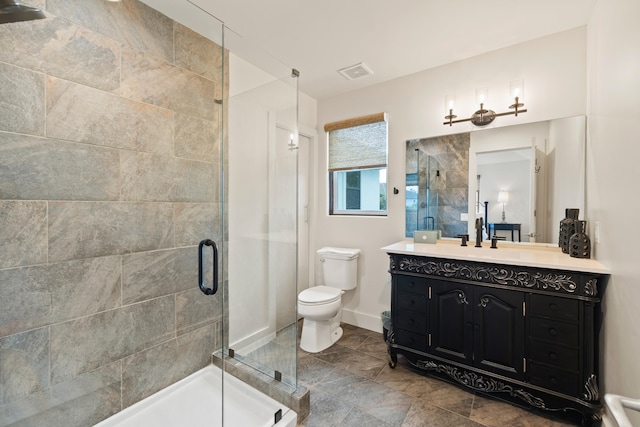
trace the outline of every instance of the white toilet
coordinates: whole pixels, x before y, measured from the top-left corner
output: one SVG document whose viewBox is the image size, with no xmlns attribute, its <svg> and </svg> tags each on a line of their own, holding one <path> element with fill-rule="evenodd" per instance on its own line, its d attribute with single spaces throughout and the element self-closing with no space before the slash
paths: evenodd
<svg viewBox="0 0 640 427">
<path fill-rule="evenodd" d="M 324 350 L 332 345 L 341 338 L 343 331 L 340 324 L 342 304 L 341 300 L 343 292 L 357 288 L 357 261 L 360 253 L 360 249 L 325 247 L 317 251 L 323 267 L 325 286 L 313 286 L 301 292 L 298 296 L 298 314 L 304 318 L 301 337 L 300 346 L 303 350 L 313 354 Z"/>
</svg>

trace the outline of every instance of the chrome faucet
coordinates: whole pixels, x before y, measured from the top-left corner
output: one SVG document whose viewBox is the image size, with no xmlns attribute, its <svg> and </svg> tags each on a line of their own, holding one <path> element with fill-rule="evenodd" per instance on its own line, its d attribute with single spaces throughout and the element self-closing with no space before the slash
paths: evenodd
<svg viewBox="0 0 640 427">
<path fill-rule="evenodd" d="M 483 218 L 476 218 L 475 224 L 476 232 L 476 242 L 475 247 L 482 247 L 481 242 L 482 242 L 483 224 Z"/>
</svg>

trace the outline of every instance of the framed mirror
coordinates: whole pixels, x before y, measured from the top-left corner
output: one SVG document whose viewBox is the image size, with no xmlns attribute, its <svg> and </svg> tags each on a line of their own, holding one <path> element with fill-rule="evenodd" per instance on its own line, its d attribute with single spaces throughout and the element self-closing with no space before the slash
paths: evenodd
<svg viewBox="0 0 640 427">
<path fill-rule="evenodd" d="M 415 230 L 433 229 L 442 231 L 442 237 L 454 237 L 460 234 L 475 235 L 475 218 L 482 217 L 486 226 L 482 233 L 485 239 L 494 234 L 503 236 L 508 240 L 534 243 L 557 243 L 560 222 L 567 208 L 577 208 L 584 213 L 586 116 L 572 117 L 498 128 L 484 129 L 459 134 L 406 141 L 406 237 L 412 237 Z"/>
</svg>

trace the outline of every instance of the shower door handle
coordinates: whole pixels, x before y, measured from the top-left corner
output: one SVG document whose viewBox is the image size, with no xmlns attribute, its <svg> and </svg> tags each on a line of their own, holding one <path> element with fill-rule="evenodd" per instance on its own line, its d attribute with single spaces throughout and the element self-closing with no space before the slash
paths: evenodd
<svg viewBox="0 0 640 427">
<path fill-rule="evenodd" d="M 209 239 L 205 239 L 199 243 L 198 256 L 198 278 L 200 290 L 206 295 L 212 295 L 217 292 L 218 284 L 218 250 L 215 242 Z M 213 275 L 212 288 L 207 288 L 204 279 L 204 271 L 203 273 L 205 250 L 205 246 L 211 246 L 213 253 L 212 268 L 213 266 Z"/>
</svg>

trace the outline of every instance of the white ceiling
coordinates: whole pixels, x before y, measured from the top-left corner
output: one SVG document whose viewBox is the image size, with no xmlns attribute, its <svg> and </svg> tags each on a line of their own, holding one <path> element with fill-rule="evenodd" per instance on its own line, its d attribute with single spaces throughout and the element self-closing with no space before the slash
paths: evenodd
<svg viewBox="0 0 640 427">
<path fill-rule="evenodd" d="M 286 65 L 300 71 L 299 89 L 319 100 L 357 89 L 537 38 L 581 26 L 586 24 L 595 0 L 485 0 L 481 1 L 463 0 L 434 1 L 429 0 L 190 0 L 217 18 L 245 41 L 265 51 Z M 339 74 L 337 70 L 363 61 L 373 71 L 373 75 L 351 81 Z M 151 5 L 159 0 L 142 0 Z"/>
</svg>

